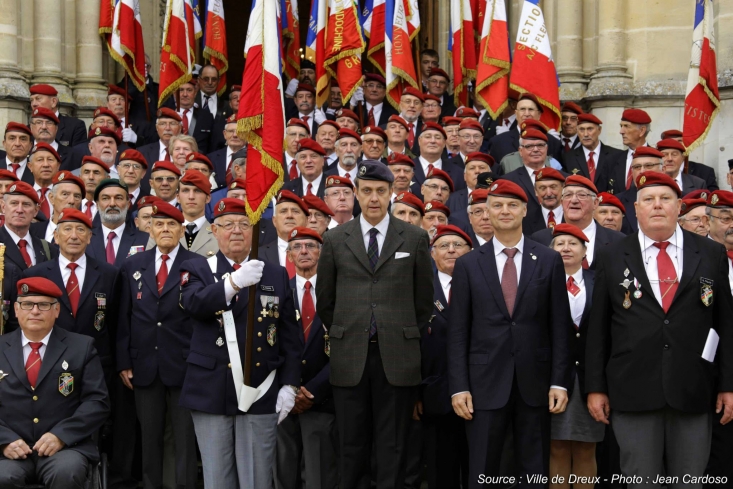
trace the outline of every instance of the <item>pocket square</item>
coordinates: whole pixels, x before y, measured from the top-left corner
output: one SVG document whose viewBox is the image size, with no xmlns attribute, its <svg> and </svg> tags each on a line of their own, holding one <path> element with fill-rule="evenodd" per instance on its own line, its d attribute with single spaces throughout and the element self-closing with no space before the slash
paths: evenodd
<svg viewBox="0 0 733 489">
<path fill-rule="evenodd" d="M 406 252 L 396 252 L 395 255 L 395 259 L 399 259 L 403 258 L 411 256 L 410 255 L 410 253 Z"/>
</svg>

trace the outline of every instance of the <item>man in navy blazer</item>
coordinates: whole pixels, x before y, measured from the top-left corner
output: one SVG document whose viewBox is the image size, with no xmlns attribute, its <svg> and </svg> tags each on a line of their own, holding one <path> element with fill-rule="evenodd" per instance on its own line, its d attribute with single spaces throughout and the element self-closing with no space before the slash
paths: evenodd
<svg viewBox="0 0 733 489">
<path fill-rule="evenodd" d="M 469 448 L 469 487 L 483 487 L 482 478 L 498 477 L 506 428 L 512 419 L 515 450 L 520 456 L 519 477 L 525 487 L 545 487 L 540 481 L 529 482 L 528 476 L 536 474 L 548 476 L 549 467 L 550 414 L 564 412 L 568 401 L 567 390 L 570 385 L 569 338 L 572 326 L 563 263 L 559 254 L 525 237 L 522 233 L 522 219 L 526 213 L 527 196 L 520 186 L 510 181 L 500 179 L 489 188 L 488 207 L 495 234 L 491 241 L 457 260 L 452 278 L 451 333 L 448 338 L 448 362 L 449 390 L 455 412 L 466 420 Z"/>
<path fill-rule="evenodd" d="M 237 134 L 237 126 L 236 113 L 226 120 L 226 124 L 224 125 L 223 136 L 226 142 L 226 146 L 207 155 L 214 166 L 215 179 L 219 189 L 225 187 L 227 183 L 226 177 L 228 168 L 233 164 L 234 154 L 245 147 L 245 143 Z"/>
<path fill-rule="evenodd" d="M 0 228 L 0 242 L 6 245 L 5 258 L 12 262 L 20 271 L 24 271 L 32 266 L 50 260 L 52 256 L 48 243 L 30 234 L 31 221 L 35 218 L 39 211 L 39 200 L 38 195 L 31 185 L 24 182 L 16 182 L 11 185 L 3 196 L 5 217 L 5 225 Z"/>
</svg>

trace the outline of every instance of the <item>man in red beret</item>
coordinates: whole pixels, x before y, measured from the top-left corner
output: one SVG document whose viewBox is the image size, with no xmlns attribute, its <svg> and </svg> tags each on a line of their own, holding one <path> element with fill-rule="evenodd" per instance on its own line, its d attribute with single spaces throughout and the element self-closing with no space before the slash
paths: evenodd
<svg viewBox="0 0 733 489">
<path fill-rule="evenodd" d="M 298 152 L 300 140 L 311 137 L 307 124 L 300 119 L 296 118 L 291 118 L 287 123 L 285 135 L 285 150 L 284 157 L 285 173 L 284 178 L 285 182 L 291 181 L 297 179 L 300 175 L 300 170 L 298 169 L 296 156 Z"/>
<path fill-rule="evenodd" d="M 0 487 L 22 487 L 39 482 L 46 487 L 63 488 L 82 487 L 86 484 L 89 467 L 99 462 L 99 452 L 94 438 L 110 415 L 110 401 L 94 339 L 55 326 L 60 314 L 61 290 L 47 278 L 33 277 L 17 281 L 18 298 L 13 305 L 21 328 L 3 336 L 0 358 L 3 401 L 0 405 L 0 416 L 3 425 L 0 445 L 3 449 L 0 461 Z"/>
<path fill-rule="evenodd" d="M 488 194 L 488 189 L 484 188 L 477 188 L 470 194 L 468 202 L 468 215 L 469 223 L 471 227 L 468 234 L 476 248 L 481 246 L 493 238 L 494 232 L 489 215 L 487 204 Z"/>
<path fill-rule="evenodd" d="M 315 137 L 319 124 L 326 119 L 325 115 L 322 110 L 316 108 L 316 101 L 315 103 L 316 91 L 314 85 L 307 83 L 299 83 L 295 92 L 293 100 L 295 110 L 289 112 L 290 116 L 300 119 L 307 124 L 309 128 L 308 132 L 311 137 Z"/>
<path fill-rule="evenodd" d="M 212 189 L 216 189 L 218 188 L 212 174 L 214 170 L 214 167 L 210 159 L 201 153 L 193 152 L 186 155 L 186 160 L 182 174 L 189 170 L 195 170 L 200 172 L 206 176 L 210 183 Z"/>
<path fill-rule="evenodd" d="M 59 170 L 60 166 L 59 155 L 51 146 L 41 142 L 36 144 L 30 155 L 28 167 L 34 178 L 34 183 L 33 188 L 37 192 L 40 203 L 39 209 L 42 213 L 44 218 L 49 219 L 53 211 L 50 201 L 49 194 L 53 184 L 53 179 Z"/>
<path fill-rule="evenodd" d="M 412 192 L 418 197 L 422 196 L 423 202 L 438 201 L 444 204 L 448 200 L 452 192 L 455 190 L 453 182 L 449 175 L 444 171 L 434 168 L 429 172 L 420 188 L 420 192 Z"/>
<path fill-rule="evenodd" d="M 388 103 L 385 103 L 386 91 L 386 81 L 382 75 L 370 73 L 364 74 L 364 82 L 363 86 L 358 88 L 351 100 L 351 107 L 354 112 L 364 114 L 364 124 L 375 126 L 384 127 L 390 116 L 398 114 L 397 110 Z"/>
<path fill-rule="evenodd" d="M 387 165 L 392 172 L 394 177 L 393 190 L 391 200 L 393 203 L 397 194 L 404 192 L 409 192 L 414 176 L 415 163 L 406 155 L 396 153 L 392 153 L 387 159 Z"/>
<path fill-rule="evenodd" d="M 440 108 L 441 112 L 439 117 L 452 116 L 456 111 L 456 107 L 453 98 L 453 94 L 449 93 L 448 90 L 451 81 L 447 73 L 438 67 L 435 67 L 430 70 L 430 74 L 427 80 L 427 93 L 439 98 Z"/>
<path fill-rule="evenodd" d="M 155 130 L 154 125 L 144 119 L 133 122 L 125 119 L 126 108 L 130 107 L 131 96 L 125 92 L 124 88 L 118 87 L 114 85 L 109 85 L 108 88 L 106 108 L 112 112 L 118 119 L 122 128 L 121 139 L 123 142 L 134 147 L 139 147 L 152 142 L 155 136 Z"/>
<path fill-rule="evenodd" d="M 387 136 L 387 152 L 388 156 L 394 153 L 403 154 L 413 158 L 415 157 L 411 148 L 407 145 L 408 123 L 398 115 L 392 115 L 389 119 L 385 127 L 385 132 Z"/>
<path fill-rule="evenodd" d="M 458 219 L 468 224 L 467 207 L 469 197 L 476 187 L 478 175 L 491 171 L 491 163 L 494 160 L 487 154 L 476 152 L 472 152 L 466 155 L 464 171 L 464 179 L 467 187 L 451 193 L 446 203 L 450 210 L 454 220 Z"/>
<path fill-rule="evenodd" d="M 532 119 L 527 119 L 520 124 L 521 133 L 520 140 L 525 132 L 532 134 L 542 133 L 547 139 L 547 145 L 544 167 L 551 167 L 557 170 L 563 170 L 562 164 L 550 154 L 551 149 L 557 140 L 555 137 L 549 134 L 547 126 L 538 120 Z M 519 150 L 508 154 L 499 162 L 498 166 L 495 170 L 497 174 L 504 175 L 521 168 L 525 164 L 521 152 L 522 146 L 520 142 Z"/>
<path fill-rule="evenodd" d="M 52 210 L 51 214 L 47 220 L 32 223 L 30 229 L 31 234 L 50 243 L 55 241 L 55 232 L 59 220 L 60 214 L 66 210 L 72 209 L 79 210 L 85 193 L 85 184 L 80 178 L 65 170 L 62 170 L 55 175 L 52 181 L 53 185 L 48 195 Z"/>
<path fill-rule="evenodd" d="M 153 164 L 150 173 L 149 183 L 151 188 L 155 195 L 174 206 L 178 206 L 177 193 L 181 174 L 176 165 L 166 161 L 158 161 Z"/>
<path fill-rule="evenodd" d="M 300 176 L 285 183 L 283 189 L 289 190 L 299 197 L 307 195 L 315 195 L 322 199 L 324 194 L 325 186 L 324 169 L 325 171 L 325 150 L 315 141 L 309 138 L 305 138 L 300 140 L 298 149 L 296 155 L 296 159 Z"/>
<path fill-rule="evenodd" d="M 701 178 L 706 181 L 706 188 L 711 192 L 719 189 L 714 168 L 702 163 L 690 161 L 689 160 L 688 156 L 685 156 L 685 163 L 683 169 L 684 173 Z M 683 135 L 682 131 L 676 130 L 668 130 L 661 133 L 661 139 L 673 139 L 683 144 Z"/>
<path fill-rule="evenodd" d="M 533 234 L 538 231 L 545 229 L 553 229 L 555 225 L 563 222 L 564 214 L 562 203 L 562 192 L 566 177 L 560 172 L 551 168 L 544 167 L 536 176 L 534 189 L 536 197 L 540 204 L 543 219 L 540 221 L 525 221 L 524 226 L 525 232 L 530 232 Z"/>
<path fill-rule="evenodd" d="M 6 245 L 5 257 L 15 264 L 21 272 L 37 264 L 51 259 L 51 253 L 48 243 L 30 234 L 29 232 L 32 221 L 38 213 L 40 200 L 37 193 L 33 187 L 24 182 L 14 182 L 7 190 L 3 196 L 3 207 L 5 218 L 5 224 L 0 230 L 0 241 Z"/>
<path fill-rule="evenodd" d="M 11 171 L 0 169 L 0 228 L 4 225 L 5 220 L 5 216 L 2 209 L 2 197 L 10 186 L 15 182 L 19 181 L 15 174 Z"/>
<path fill-rule="evenodd" d="M 295 272 L 293 264 L 286 259 L 287 241 L 292 230 L 296 227 L 305 227 L 307 223 L 308 209 L 306 205 L 300 197 L 291 191 L 284 189 L 276 195 L 276 203 L 272 219 L 272 224 L 276 232 L 276 239 L 260 247 L 259 252 L 259 257 L 264 261 L 282 266 L 286 268 L 291 279 Z"/>
<path fill-rule="evenodd" d="M 453 156 L 449 161 L 464 166 L 468 154 L 480 151 L 483 143 L 483 127 L 479 122 L 471 119 L 465 119 L 460 123 L 458 132 L 460 144 L 459 149 L 459 154 Z"/>
<path fill-rule="evenodd" d="M 335 165 L 338 160 L 338 156 L 335 151 L 338 138 L 339 138 L 339 125 L 335 122 L 331 120 L 326 120 L 319 125 L 315 139 L 325 151 L 324 166 L 327 168 Z"/>
<path fill-rule="evenodd" d="M 59 121 L 58 117 L 51 110 L 41 107 L 36 109 L 32 112 L 29 125 L 32 132 L 35 146 L 41 142 L 48 144 L 58 153 L 60 163 L 66 169 L 72 157 L 72 151 L 71 147 L 61 144 L 56 140 Z"/>
<path fill-rule="evenodd" d="M 457 117 L 444 117 L 442 120 L 442 125 L 446 133 L 446 149 L 449 160 L 460 153 L 460 139 L 459 134 L 461 119 Z"/>
<path fill-rule="evenodd" d="M 442 156 L 445 148 L 446 136 L 444 129 L 439 124 L 431 123 L 425 123 L 422 128 L 418 138 L 419 156 L 413 159 L 415 166 L 415 173 L 414 182 L 412 185 L 412 192 L 421 197 L 421 187 L 431 170 L 436 169 L 443 171 L 449 175 L 453 183 L 453 191 L 464 188 L 466 185 L 463 175 L 464 171 L 464 164 L 459 162 L 455 158 L 451 161 L 443 161 Z"/>
<path fill-rule="evenodd" d="M 324 176 L 342 176 L 354 181 L 357 176 L 357 162 L 362 158 L 362 140 L 359 134 L 346 128 L 340 129 L 338 138 L 335 144 L 335 152 L 338 158 L 337 161 L 324 171 Z"/>
<path fill-rule="evenodd" d="M 185 233 L 179 242 L 188 250 L 205 257 L 214 256 L 218 251 L 218 245 L 205 214 L 206 205 L 211 201 L 211 184 L 207 176 L 195 169 L 189 169 L 185 173 L 179 182 L 178 199 L 184 219 L 183 226 Z"/>
<path fill-rule="evenodd" d="M 79 158 L 77 162 L 72 162 L 72 167 L 74 163 L 81 166 L 83 156 L 91 156 L 97 158 L 105 163 L 109 168 L 113 178 L 118 178 L 119 175 L 115 166 L 119 148 L 120 152 L 129 149 L 127 145 L 121 146 L 119 138 L 115 132 L 105 128 L 98 128 L 89 134 L 89 140 L 86 152 L 76 151 L 75 157 Z M 71 168 L 73 171 L 77 168 Z"/>
<path fill-rule="evenodd" d="M 594 213 L 594 218 L 597 223 L 603 227 L 620 232 L 622 231 L 624 214 L 626 213 L 625 207 L 617 197 L 609 193 L 602 192 L 598 194 L 598 198 L 599 204 Z"/>
<path fill-rule="evenodd" d="M 38 84 L 30 87 L 30 107 L 32 112 L 38 108 L 44 108 L 54 113 L 59 120 L 57 131 L 55 134 L 56 139 L 62 146 L 72 147 L 85 141 L 87 133 L 85 124 L 81 119 L 61 114 L 58 110 L 59 102 L 57 90 L 50 85 Z"/>
<path fill-rule="evenodd" d="M 356 132 L 360 131 L 361 124 L 359 116 L 351 110 L 343 108 L 335 112 L 335 120 L 339 127 L 349 129 Z"/>
<path fill-rule="evenodd" d="M 423 94 L 424 100 L 423 109 L 420 116 L 423 122 L 431 122 L 438 123 L 440 122 L 441 114 L 440 97 L 438 97 L 429 93 Z"/>
<path fill-rule="evenodd" d="M 578 135 L 578 125 L 579 121 L 578 116 L 584 113 L 583 112 L 582 108 L 577 104 L 571 101 L 566 101 L 561 108 L 561 125 L 560 138 L 563 145 L 563 151 L 568 152 L 579 147 L 580 143 Z"/>
<path fill-rule="evenodd" d="M 706 199 L 700 198 L 683 198 L 682 201 L 678 223 L 682 229 L 692 232 L 702 236 L 708 236 L 709 232 L 709 220 L 706 214 Z"/>
<path fill-rule="evenodd" d="M 151 190 L 149 180 L 151 168 L 156 161 L 172 161 L 171 156 L 168 150 L 168 146 L 172 137 L 181 134 L 182 130 L 181 117 L 175 110 L 165 107 L 158 110 L 155 126 L 159 140 L 137 148 L 148 163 L 148 170 L 141 183 L 141 190 L 144 195 L 149 195 Z"/>
<path fill-rule="evenodd" d="M 353 184 L 349 178 L 333 175 L 326 178 L 326 187 L 323 200 L 328 207 L 334 214 L 327 228 L 331 229 L 353 219 L 355 214 L 359 214 L 354 211 L 356 203 Z"/>
<path fill-rule="evenodd" d="M 627 211 L 624 217 L 623 233 L 628 234 L 637 231 L 638 227 L 637 221 L 635 204 L 637 197 L 637 188 L 635 184 L 639 175 L 649 172 L 663 172 L 662 153 L 656 149 L 648 146 L 641 146 L 634 151 L 631 169 L 634 183 L 629 190 L 616 194 L 619 199 Z"/>
<path fill-rule="evenodd" d="M 315 196 L 311 195 L 310 196 L 306 196 L 302 199 L 308 208 L 307 227 L 317 233 L 320 237 L 329 229 L 334 213 L 323 200 Z"/>
<path fill-rule="evenodd" d="M 706 182 L 701 178 L 683 172 L 683 168 L 685 161 L 685 148 L 683 144 L 673 139 L 663 139 L 656 144 L 657 148 L 663 155 L 662 161 L 663 165 L 663 170 L 666 174 L 674 179 L 681 190 L 683 197 L 695 190 L 706 189 Z"/>
<path fill-rule="evenodd" d="M 421 132 L 423 124 L 420 117 L 423 107 L 423 97 L 422 93 L 411 87 L 406 88 L 401 96 L 399 104 L 399 115 L 407 124 L 407 128 L 406 145 L 414 154 L 419 155 L 420 148 L 416 143 Z"/>
<path fill-rule="evenodd" d="M 408 192 L 401 192 L 396 195 L 391 205 L 391 213 L 396 218 L 414 225 L 420 227 L 422 226 L 422 220 L 425 213 L 423 203 L 419 198 Z"/>
<path fill-rule="evenodd" d="M 148 167 L 148 163 L 139 151 L 132 149 L 128 149 L 119 153 L 119 162 L 116 166 L 119 178 L 125 182 L 128 187 L 128 190 L 131 196 L 131 205 L 135 206 L 142 195 L 141 188 L 141 183 Z"/>
<path fill-rule="evenodd" d="M 368 126 L 363 129 L 363 134 L 361 138 L 362 142 L 362 152 L 365 159 L 379 160 L 386 162 L 386 154 L 385 149 L 387 145 L 387 134 L 382 128 L 375 126 Z"/>
<path fill-rule="evenodd" d="M 82 165 L 80 169 L 80 178 L 85 184 L 85 194 L 81 204 L 81 209 L 88 217 L 94 221 L 98 210 L 94 198 L 95 191 L 100 182 L 109 178 L 109 168 L 106 163 L 99 159 L 91 156 L 85 156 L 82 160 Z"/>
<path fill-rule="evenodd" d="M 585 383 L 588 409 L 595 420 L 607 424 L 613 419 L 612 429 L 619 444 L 621 471 L 654 482 L 660 467 L 666 467 L 664 475 L 672 480 L 694 479 L 704 475 L 710 454 L 713 423 L 725 425 L 733 419 L 733 367 L 722 357 L 731 346 L 730 323 L 718 319 L 733 315 L 733 304 L 728 273 L 729 261 L 724 247 L 710 239 L 682 230 L 677 223 L 680 207 L 680 190 L 674 180 L 663 172 L 649 172 L 636 177 L 638 196 L 635 202 L 639 231 L 628 236 L 611 249 L 603 249 L 597 258 L 593 306 L 587 332 Z M 720 339 L 711 349 L 711 338 Z M 620 344 L 626 353 L 618 351 Z"/>
<path fill-rule="evenodd" d="M 631 169 L 634 152 L 638 147 L 647 146 L 647 141 L 651 128 L 651 118 L 648 113 L 640 109 L 626 109 L 622 114 L 619 133 L 621 134 L 623 143 L 627 148 L 624 152 L 617 157 L 616 164 L 610 169 L 608 178 L 613 180 L 613 193 L 617 195 L 624 191 L 632 188 L 635 177 L 632 173 Z"/>
<path fill-rule="evenodd" d="M 178 90 L 179 96 L 179 103 L 178 114 L 182 120 L 182 133 L 191 136 L 195 138 L 200 152 L 205 154 L 209 152 L 211 138 L 214 122 L 214 117 L 208 109 L 204 109 L 195 105 L 198 88 L 197 84 L 193 79 L 189 82 L 182 84 Z"/>
<path fill-rule="evenodd" d="M 33 179 L 31 171 L 26 171 L 28 160 L 28 156 L 33 146 L 33 135 L 29 127 L 24 124 L 14 122 L 10 122 L 6 125 L 3 140 L 3 147 L 5 151 L 0 151 L 0 169 L 12 171 L 18 178 L 30 184 L 33 184 Z"/>
<path fill-rule="evenodd" d="M 426 230 L 431 238 L 434 236 L 438 226 L 447 225 L 449 221 L 450 211 L 442 202 L 436 200 L 432 201 L 429 201 L 424 204 L 424 215 L 421 224 L 422 228 Z"/>
</svg>

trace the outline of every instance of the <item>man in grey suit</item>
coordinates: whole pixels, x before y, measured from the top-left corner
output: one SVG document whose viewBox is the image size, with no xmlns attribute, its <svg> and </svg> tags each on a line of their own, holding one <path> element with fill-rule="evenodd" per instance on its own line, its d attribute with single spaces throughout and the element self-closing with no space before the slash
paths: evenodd
<svg viewBox="0 0 733 489">
<path fill-rule="evenodd" d="M 370 463 L 373 443 L 376 456 L 376 470 L 371 476 L 379 489 L 404 486 L 404 466 L 407 431 L 421 378 L 420 325 L 426 324 L 432 311 L 432 270 L 427 232 L 388 215 L 388 208 L 392 191 L 393 175 L 387 166 L 377 160 L 363 160 L 356 181 L 356 195 L 362 210 L 359 217 L 333 229 L 324 235 L 324 244 L 318 266 L 317 311 L 328 331 L 330 345 L 331 381 L 340 441 L 340 486 L 357 489 L 370 487 Z"/>
</svg>

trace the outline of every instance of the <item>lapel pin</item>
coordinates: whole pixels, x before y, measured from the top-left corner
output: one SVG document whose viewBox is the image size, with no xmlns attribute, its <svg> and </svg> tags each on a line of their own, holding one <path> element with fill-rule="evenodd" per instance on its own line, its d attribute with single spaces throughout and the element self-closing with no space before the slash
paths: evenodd
<svg viewBox="0 0 733 489">
<path fill-rule="evenodd" d="M 624 277 L 628 277 L 630 273 L 629 269 L 627 269 L 629 268 L 625 269 L 624 273 Z"/>
<path fill-rule="evenodd" d="M 4 373 L 1 369 L 0 371 L 0 381 L 1 381 L 6 377 L 10 374 Z"/>
<path fill-rule="evenodd" d="M 68 363 L 64 360 L 62 363 L 62 369 L 64 370 L 68 370 Z"/>
<path fill-rule="evenodd" d="M 533 260 L 537 260 L 537 258 L 534 254 L 530 253 L 530 255 L 532 259 Z"/>
<path fill-rule="evenodd" d="M 141 273 L 139 271 L 135 271 L 133 275 L 134 280 L 139 280 L 141 276 Z"/>
</svg>

